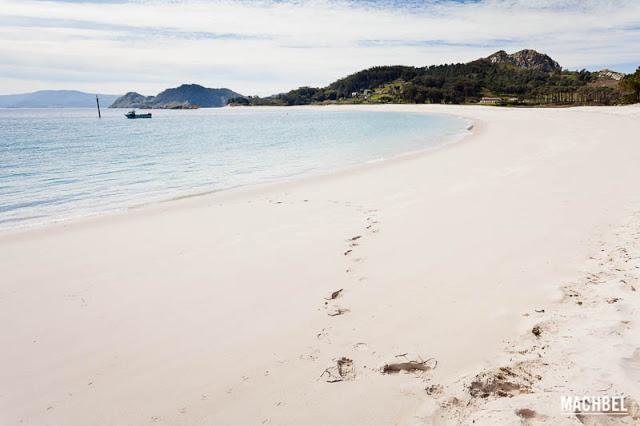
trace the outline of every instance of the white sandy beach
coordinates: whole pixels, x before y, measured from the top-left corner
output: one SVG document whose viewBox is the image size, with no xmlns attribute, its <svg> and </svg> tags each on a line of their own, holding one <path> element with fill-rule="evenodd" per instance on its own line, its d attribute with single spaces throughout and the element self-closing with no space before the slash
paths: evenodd
<svg viewBox="0 0 640 426">
<path fill-rule="evenodd" d="M 640 400 L 640 133 L 640 106 L 549 109 L 403 105 L 366 107 L 371 109 L 446 113 L 464 116 L 475 123 L 471 137 L 443 148 L 323 176 L 167 202 L 122 213 L 0 235 L 0 425 L 50 425 L 330 425 L 449 424 L 589 424 L 595 419 L 560 414 L 561 395 L 607 394 L 628 396 L 629 405 Z M 433 370 L 383 375 L 385 364 L 423 360 Z M 640 421 L 636 410 L 610 421 L 632 424 Z M 352 361 L 339 372 L 335 364 L 342 356 Z M 507 379 L 493 377 L 503 366 Z M 530 331 L 537 324 L 542 332 L 537 337 Z"/>
</svg>

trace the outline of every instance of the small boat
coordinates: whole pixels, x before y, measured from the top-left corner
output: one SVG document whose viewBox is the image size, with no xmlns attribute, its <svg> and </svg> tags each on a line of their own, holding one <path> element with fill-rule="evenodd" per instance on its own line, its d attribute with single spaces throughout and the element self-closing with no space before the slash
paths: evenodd
<svg viewBox="0 0 640 426">
<path fill-rule="evenodd" d="M 134 111 L 136 110 L 133 110 L 129 112 L 124 115 L 129 119 L 148 118 L 152 118 L 152 114 L 150 113 L 138 114 Z"/>
</svg>

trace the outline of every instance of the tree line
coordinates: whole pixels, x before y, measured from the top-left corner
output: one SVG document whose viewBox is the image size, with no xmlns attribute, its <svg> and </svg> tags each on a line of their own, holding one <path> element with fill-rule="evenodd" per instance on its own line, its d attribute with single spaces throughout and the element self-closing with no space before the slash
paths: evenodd
<svg viewBox="0 0 640 426">
<path fill-rule="evenodd" d="M 458 104 L 478 102 L 483 96 L 495 96 L 503 98 L 505 103 L 538 105 L 543 104 L 617 104 L 638 101 L 639 71 L 623 79 L 619 84 L 611 79 L 603 86 L 599 74 L 585 70 L 548 72 L 536 69 L 523 68 L 503 63 L 493 63 L 485 58 L 463 64 L 450 64 L 422 67 L 398 66 L 380 66 L 361 71 L 338 80 L 324 88 L 303 87 L 270 97 L 245 97 L 231 99 L 230 103 L 236 105 L 301 105 L 325 103 L 446 103 Z"/>
</svg>

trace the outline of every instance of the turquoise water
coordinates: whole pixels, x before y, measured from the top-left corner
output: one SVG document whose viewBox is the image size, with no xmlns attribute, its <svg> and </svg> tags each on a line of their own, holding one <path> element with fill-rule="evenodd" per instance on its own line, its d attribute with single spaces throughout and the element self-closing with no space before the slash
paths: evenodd
<svg viewBox="0 0 640 426">
<path fill-rule="evenodd" d="M 410 113 L 320 110 L 316 109 L 261 108 L 225 108 L 190 111 L 154 111 L 151 120 L 126 120 L 123 110 L 105 110 L 100 121 L 93 109 L 0 109 L 0 229 L 33 225 L 127 208 L 136 205 L 186 195 L 327 172 L 357 164 L 391 157 L 406 152 L 432 148 L 460 137 L 465 132 L 466 122 L 456 117 Z"/>
</svg>

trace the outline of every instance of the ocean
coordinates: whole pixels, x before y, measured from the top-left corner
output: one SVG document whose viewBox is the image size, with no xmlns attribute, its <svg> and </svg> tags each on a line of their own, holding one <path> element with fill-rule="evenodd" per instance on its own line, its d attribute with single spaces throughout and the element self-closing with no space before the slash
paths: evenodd
<svg viewBox="0 0 640 426">
<path fill-rule="evenodd" d="M 326 173 L 359 164 L 391 158 L 405 153 L 434 148 L 463 137 L 468 124 L 464 119 L 443 115 L 381 111 L 325 110 L 318 108 L 239 108 L 187 110 L 153 110 L 153 119 L 128 120 L 121 109 L 104 109 L 100 120 L 94 109 L 0 109 L 0 230 L 43 224 L 124 209 L 183 196 L 290 179 L 300 176 Z"/>
</svg>

